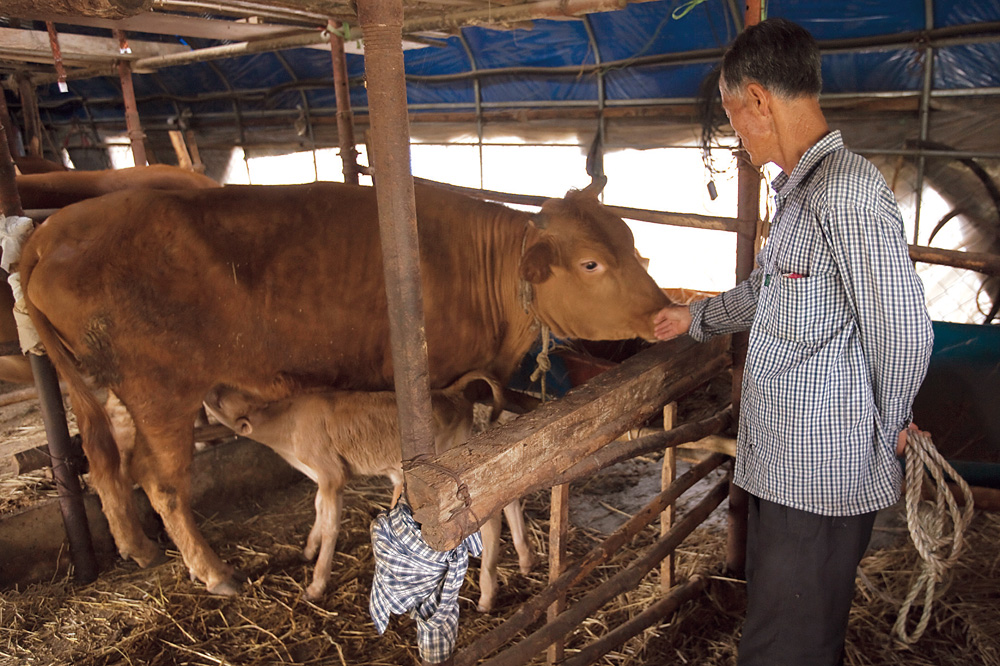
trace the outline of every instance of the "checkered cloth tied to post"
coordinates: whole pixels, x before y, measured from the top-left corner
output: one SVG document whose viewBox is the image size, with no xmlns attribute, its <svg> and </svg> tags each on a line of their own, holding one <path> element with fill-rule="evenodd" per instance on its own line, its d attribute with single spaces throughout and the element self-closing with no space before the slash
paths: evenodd
<svg viewBox="0 0 1000 666">
<path fill-rule="evenodd" d="M 370 600 L 370 613 L 380 635 L 386 630 L 390 615 L 408 612 L 416 620 L 420 655 L 425 662 L 441 663 L 450 657 L 457 639 L 459 613 L 458 598 L 468 565 L 469 555 L 479 557 L 484 546 L 479 532 L 470 535 L 453 550 L 441 552 L 433 550 L 424 542 L 409 506 L 401 499 L 391 511 L 380 513 L 372 523 L 371 532 L 375 561 L 375 571 Z"/>
</svg>

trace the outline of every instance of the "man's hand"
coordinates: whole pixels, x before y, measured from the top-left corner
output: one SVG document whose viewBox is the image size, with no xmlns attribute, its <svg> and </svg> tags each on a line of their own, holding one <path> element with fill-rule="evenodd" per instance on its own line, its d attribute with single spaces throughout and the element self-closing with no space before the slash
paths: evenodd
<svg viewBox="0 0 1000 666">
<path fill-rule="evenodd" d="M 919 431 L 918 425 L 911 423 L 909 426 L 898 434 L 896 452 L 897 457 L 903 456 L 907 443 L 907 436 L 909 431 Z M 929 433 L 924 433 L 925 435 L 929 435 Z"/>
<path fill-rule="evenodd" d="M 669 306 L 662 309 L 654 318 L 654 333 L 658 340 L 668 340 L 687 333 L 691 324 L 691 315 L 688 306 Z"/>
</svg>

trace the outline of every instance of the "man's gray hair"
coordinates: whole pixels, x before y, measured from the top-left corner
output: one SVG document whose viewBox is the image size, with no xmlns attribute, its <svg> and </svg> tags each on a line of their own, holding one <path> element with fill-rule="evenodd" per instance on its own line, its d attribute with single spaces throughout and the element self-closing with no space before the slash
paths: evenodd
<svg viewBox="0 0 1000 666">
<path fill-rule="evenodd" d="M 722 81 L 727 91 L 736 92 L 746 83 L 757 82 L 766 89 L 783 97 L 818 96 L 822 88 L 821 59 L 817 42 L 808 31 L 796 24 L 781 18 L 770 18 L 760 23 L 749 27 L 738 36 L 723 56 L 722 67 Z"/>
</svg>

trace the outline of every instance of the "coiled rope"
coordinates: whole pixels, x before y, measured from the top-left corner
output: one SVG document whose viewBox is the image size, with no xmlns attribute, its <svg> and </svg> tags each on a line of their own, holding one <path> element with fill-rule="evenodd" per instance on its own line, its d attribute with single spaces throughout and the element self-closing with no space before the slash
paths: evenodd
<svg viewBox="0 0 1000 666">
<path fill-rule="evenodd" d="M 974 504 L 970 487 L 936 450 L 930 436 L 918 430 L 908 430 L 905 452 L 906 466 L 905 475 L 906 481 L 905 500 L 908 531 L 923 563 L 901 607 L 892 632 L 907 645 L 915 643 L 922 636 L 929 622 L 937 584 L 943 582 L 946 573 L 957 560 L 964 543 L 964 533 L 973 516 Z M 912 633 L 907 632 L 907 620 L 912 607 L 922 592 L 923 611 Z M 964 498 L 964 508 L 960 508 L 947 482 L 946 475 L 956 483 Z M 922 488 L 925 481 L 934 483 L 934 501 L 921 501 Z"/>
</svg>

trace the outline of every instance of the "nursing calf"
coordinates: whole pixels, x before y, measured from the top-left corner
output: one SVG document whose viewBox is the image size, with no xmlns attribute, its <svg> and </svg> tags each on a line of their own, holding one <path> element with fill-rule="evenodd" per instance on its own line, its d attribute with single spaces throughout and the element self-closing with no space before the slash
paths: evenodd
<svg viewBox="0 0 1000 666">
<path fill-rule="evenodd" d="M 303 394 L 277 402 L 263 403 L 243 392 L 226 387 L 215 387 L 205 399 L 206 410 L 237 433 L 267 445 L 318 485 L 315 503 L 316 517 L 305 546 L 304 557 L 316 560 L 312 581 L 305 592 L 308 599 L 315 600 L 322 596 L 329 581 L 333 556 L 340 526 L 344 485 L 351 475 L 385 475 L 394 482 L 393 504 L 401 494 L 403 478 L 400 456 L 398 419 L 395 392 L 329 391 Z M 492 378 L 475 371 L 466 374 L 447 388 L 432 392 L 435 450 L 439 452 L 458 446 L 467 440 L 472 430 L 473 403 L 463 395 L 467 385 L 478 380 L 486 381 L 494 393 L 494 415 L 502 402 L 501 388 Z M 481 592 L 478 608 L 485 613 L 491 610 L 495 599 L 500 523 L 499 514 L 483 525 L 484 548 L 480 578 Z M 534 553 L 527 544 L 520 504 L 514 501 L 505 508 L 522 572 L 527 573 L 534 565 Z"/>
</svg>

